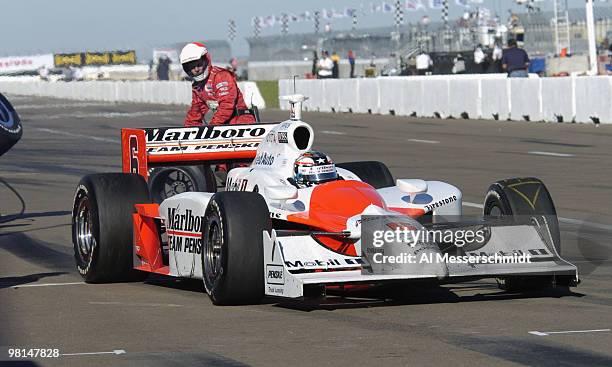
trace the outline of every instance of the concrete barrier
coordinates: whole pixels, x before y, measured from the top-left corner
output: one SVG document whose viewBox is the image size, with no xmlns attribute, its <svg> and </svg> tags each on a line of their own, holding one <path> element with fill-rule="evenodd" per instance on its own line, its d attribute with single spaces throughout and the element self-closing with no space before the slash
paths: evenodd
<svg viewBox="0 0 612 367">
<path fill-rule="evenodd" d="M 368 79 L 296 80 L 296 92 L 308 96 L 309 100 L 305 105 L 306 109 L 325 112 L 334 111 L 382 114 L 393 114 L 402 116 L 472 118 L 511 120 L 582 122 L 591 122 L 612 123 L 612 76 L 550 78 L 508 78 L 503 74 L 408 77 L 383 77 Z M 279 94 L 293 94 L 293 80 L 279 80 Z M 288 109 L 288 104 L 281 104 L 281 109 Z"/>
<path fill-rule="evenodd" d="M 573 93 L 573 85 L 575 81 L 575 78 L 543 78 L 541 94 L 542 98 L 542 120 L 550 122 L 570 122 L 574 120 L 575 116 L 575 107 Z"/>
<path fill-rule="evenodd" d="M 515 120 L 541 121 L 541 79 L 537 78 L 509 78 L 508 81 L 510 85 L 510 119 Z"/>
<path fill-rule="evenodd" d="M 190 82 L 174 81 L 96 81 L 72 82 L 46 82 L 30 78 L 17 78 L 13 80 L 9 78 L 0 78 L 0 92 L 21 95 L 28 95 L 81 100 L 117 102 L 151 103 L 177 105 L 191 105 L 191 86 Z M 239 82 L 238 84 L 247 105 L 254 105 L 261 109 L 265 109 L 265 102 L 255 82 Z"/>
<path fill-rule="evenodd" d="M 611 81 L 612 77 L 606 76 L 598 76 L 586 78 L 576 78 L 575 83 L 575 95 L 576 121 L 581 122 L 590 122 L 596 119 L 603 123 L 610 123 L 612 119 L 612 112 L 611 108 L 612 102 L 612 85 Z"/>
</svg>

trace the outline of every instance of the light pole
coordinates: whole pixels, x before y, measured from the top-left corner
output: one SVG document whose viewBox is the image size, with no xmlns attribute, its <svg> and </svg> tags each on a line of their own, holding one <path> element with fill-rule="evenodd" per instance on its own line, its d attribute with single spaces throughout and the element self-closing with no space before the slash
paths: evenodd
<svg viewBox="0 0 612 367">
<path fill-rule="evenodd" d="M 597 64 L 597 54 L 596 49 L 595 30 L 593 8 L 593 0 L 586 0 L 586 17 L 587 29 L 589 52 L 589 75 L 597 75 L 598 71 Z"/>
</svg>

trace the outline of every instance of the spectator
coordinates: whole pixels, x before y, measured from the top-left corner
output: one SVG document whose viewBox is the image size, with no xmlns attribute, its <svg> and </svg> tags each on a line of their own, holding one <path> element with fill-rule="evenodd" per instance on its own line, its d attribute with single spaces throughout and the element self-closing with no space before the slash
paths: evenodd
<svg viewBox="0 0 612 367">
<path fill-rule="evenodd" d="M 318 69 L 317 65 L 319 60 L 318 55 L 316 51 L 313 51 L 312 68 L 312 78 L 316 78 L 318 70 Z"/>
<path fill-rule="evenodd" d="M 162 54 L 158 61 L 157 70 L 157 79 L 160 80 L 165 80 L 165 81 L 169 80 L 169 73 L 171 61 L 166 54 Z"/>
<path fill-rule="evenodd" d="M 453 66 L 452 70 L 453 74 L 465 74 L 466 70 L 465 63 L 465 61 L 461 54 L 457 54 L 453 61 Z"/>
<path fill-rule="evenodd" d="M 486 55 L 483 50 L 481 45 L 479 44 L 476 48 L 474 52 L 474 62 L 476 65 L 476 70 L 480 73 L 485 73 L 487 65 L 485 61 L 486 61 Z"/>
<path fill-rule="evenodd" d="M 340 56 L 334 51 L 332 54 L 331 59 L 333 64 L 332 69 L 332 78 L 337 79 L 339 78 L 339 66 Z"/>
<path fill-rule="evenodd" d="M 48 81 L 49 79 L 49 74 L 50 74 L 49 70 L 45 64 L 38 69 L 38 73 L 39 77 L 42 81 Z"/>
<path fill-rule="evenodd" d="M 417 74 L 420 75 L 430 75 L 432 71 L 430 71 L 433 66 L 433 62 L 431 58 L 425 51 L 421 51 L 421 52 L 416 58 L 416 64 Z"/>
<path fill-rule="evenodd" d="M 355 77 L 354 73 L 355 65 L 355 55 L 353 51 L 351 50 L 349 50 L 347 56 L 349 62 L 350 68 L 350 78 L 354 78 Z"/>
<path fill-rule="evenodd" d="M 503 69 L 508 73 L 508 77 L 528 77 L 528 69 L 530 61 L 528 56 L 526 52 L 522 49 L 518 48 L 516 40 L 512 39 L 509 39 L 507 45 L 509 46 L 503 51 L 502 64 Z"/>
<path fill-rule="evenodd" d="M 502 65 L 503 50 L 502 50 L 501 46 L 497 43 L 496 43 L 493 50 L 492 55 L 493 64 L 495 73 L 499 73 L 503 72 Z"/>
<path fill-rule="evenodd" d="M 318 78 L 321 79 L 331 78 L 332 76 L 333 62 L 329 56 L 328 52 L 324 50 L 322 53 L 321 60 L 320 58 L 317 65 L 318 67 Z"/>
</svg>

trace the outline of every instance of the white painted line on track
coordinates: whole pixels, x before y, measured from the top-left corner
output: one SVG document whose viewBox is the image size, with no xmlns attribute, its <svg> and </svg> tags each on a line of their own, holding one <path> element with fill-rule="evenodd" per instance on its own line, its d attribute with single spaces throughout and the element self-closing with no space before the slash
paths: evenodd
<svg viewBox="0 0 612 367">
<path fill-rule="evenodd" d="M 463 202 L 462 205 L 468 207 L 478 208 L 480 209 L 484 208 L 484 205 L 482 204 L 467 202 Z"/>
<path fill-rule="evenodd" d="M 547 156 L 562 157 L 571 157 L 575 156 L 573 154 L 561 153 L 550 152 L 540 151 L 529 151 L 528 154 L 537 155 Z"/>
<path fill-rule="evenodd" d="M 44 117 L 45 120 L 63 119 L 72 118 L 78 118 L 82 119 L 87 118 L 123 118 L 132 117 L 153 116 L 157 116 L 176 115 L 180 113 L 177 111 L 138 111 L 136 112 L 103 112 L 81 113 L 65 114 L 49 115 Z"/>
<path fill-rule="evenodd" d="M 592 222 L 585 221 L 577 219 L 561 217 L 558 217 L 559 222 L 563 223 L 594 228 L 608 231 L 612 231 L 612 225 Z M 466 207 L 470 207 L 482 209 L 485 205 L 476 203 L 469 202 L 463 202 L 462 205 Z"/>
<path fill-rule="evenodd" d="M 563 223 L 576 225 L 589 227 L 604 230 L 612 231 L 612 225 L 605 224 L 599 223 L 589 222 L 581 220 L 570 218 L 559 217 L 558 220 Z"/>
<path fill-rule="evenodd" d="M 65 353 L 59 355 L 61 356 L 76 356 L 95 355 L 112 354 L 116 355 L 125 354 L 126 352 L 125 350 L 119 349 L 120 350 L 116 350 L 105 352 L 94 352 L 74 353 Z"/>
<path fill-rule="evenodd" d="M 114 106 L 115 104 L 107 102 L 105 103 L 98 102 L 96 103 L 82 103 L 60 104 L 47 104 L 25 105 L 13 105 L 18 112 L 21 109 L 36 109 L 57 108 L 64 108 L 87 107 L 91 107 L 110 106 Z"/>
<path fill-rule="evenodd" d="M 44 132 L 52 134 L 62 135 L 72 137 L 86 139 L 103 142 L 118 144 L 121 142 L 117 139 L 106 138 L 93 136 L 89 135 L 70 133 L 70 132 L 51 129 L 45 128 L 34 128 L 33 130 Z"/>
<path fill-rule="evenodd" d="M 558 331 L 554 331 L 550 332 L 550 331 L 545 332 L 535 331 L 529 331 L 528 333 L 533 335 L 540 336 L 548 336 L 552 334 L 561 334 L 582 333 L 603 332 L 609 332 L 612 330 L 610 329 L 595 329 L 591 330 L 580 330 Z"/>
<path fill-rule="evenodd" d="M 433 140 L 415 139 L 408 139 L 408 141 L 419 143 L 433 144 L 437 144 L 441 142 Z"/>
<path fill-rule="evenodd" d="M 95 305 L 113 305 L 126 306 L 149 307 L 183 307 L 183 306 L 179 304 L 175 304 L 153 303 L 141 303 L 119 302 L 106 302 L 92 301 L 88 304 Z"/>
<path fill-rule="evenodd" d="M 48 283 L 34 284 L 30 284 L 18 285 L 12 287 L 15 289 L 29 287 L 38 287 L 57 286 L 78 285 L 82 285 L 87 284 L 84 282 L 69 282 L 65 283 Z"/>
<path fill-rule="evenodd" d="M 346 133 L 337 131 L 324 130 L 319 133 L 331 135 L 346 135 Z"/>
</svg>

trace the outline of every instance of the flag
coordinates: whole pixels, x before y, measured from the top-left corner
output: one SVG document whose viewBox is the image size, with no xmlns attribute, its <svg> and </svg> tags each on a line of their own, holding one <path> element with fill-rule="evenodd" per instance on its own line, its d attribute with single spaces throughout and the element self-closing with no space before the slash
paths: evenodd
<svg viewBox="0 0 612 367">
<path fill-rule="evenodd" d="M 266 27 L 273 27 L 275 24 L 275 16 L 273 15 L 269 15 L 264 18 L 263 26 Z"/>
<path fill-rule="evenodd" d="M 405 3 L 405 9 L 408 11 L 416 11 L 423 10 L 426 8 L 425 7 L 422 2 L 422 0 L 406 0 Z"/>
<path fill-rule="evenodd" d="M 385 13 L 389 13 L 393 11 L 393 6 L 390 4 L 386 2 L 382 2 L 382 12 Z"/>
<path fill-rule="evenodd" d="M 429 0 L 429 5 L 430 9 L 443 9 L 444 7 L 444 1 L 442 0 Z"/>
</svg>

